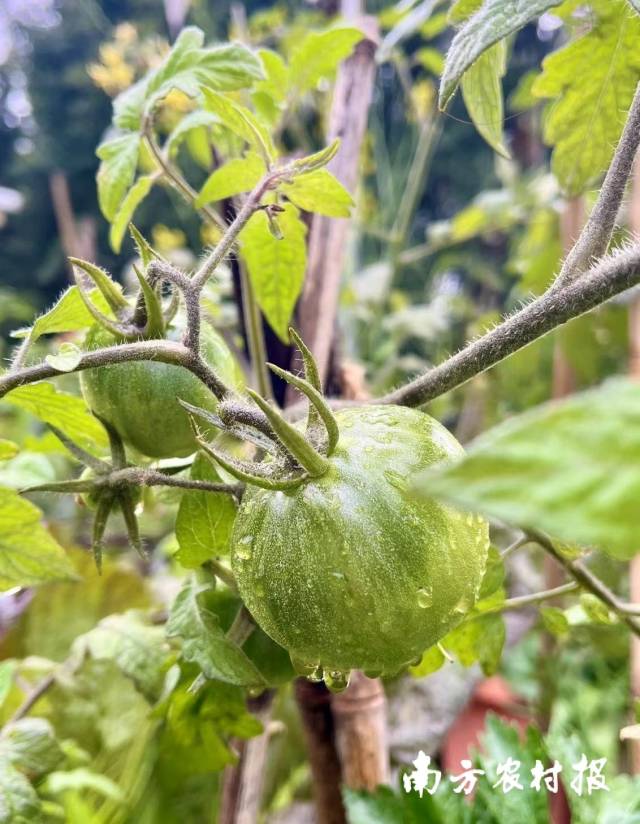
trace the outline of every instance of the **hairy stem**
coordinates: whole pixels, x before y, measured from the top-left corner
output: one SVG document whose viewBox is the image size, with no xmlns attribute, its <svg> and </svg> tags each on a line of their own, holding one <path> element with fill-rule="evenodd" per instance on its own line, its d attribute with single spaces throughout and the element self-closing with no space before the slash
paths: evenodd
<svg viewBox="0 0 640 824">
<path fill-rule="evenodd" d="M 514 597 L 506 600 L 496 611 L 502 611 L 513 610 L 541 603 L 548 600 L 573 592 L 580 588 L 580 585 L 576 580 L 568 583 L 546 590 L 522 596 Z"/>
<path fill-rule="evenodd" d="M 126 483 L 141 486 L 161 486 L 216 493 L 226 493 L 239 497 L 245 488 L 242 484 L 231 484 L 219 482 L 211 482 L 188 478 L 184 478 L 166 474 L 160 471 L 135 467 L 128 467 L 108 474 L 108 484 Z"/>
<path fill-rule="evenodd" d="M 640 245 L 617 252 L 602 260 L 578 281 L 570 283 L 561 290 L 551 289 L 449 359 L 412 382 L 382 398 L 378 402 L 410 406 L 419 406 L 462 384 L 561 325 L 585 313 L 640 282 Z"/>
<path fill-rule="evenodd" d="M 612 162 L 607 172 L 596 204 L 578 240 L 566 258 L 552 289 L 563 288 L 583 275 L 591 266 L 593 261 L 606 253 L 615 227 L 616 218 L 621 205 L 640 141 L 640 84 L 639 84 L 619 143 Z"/>
</svg>

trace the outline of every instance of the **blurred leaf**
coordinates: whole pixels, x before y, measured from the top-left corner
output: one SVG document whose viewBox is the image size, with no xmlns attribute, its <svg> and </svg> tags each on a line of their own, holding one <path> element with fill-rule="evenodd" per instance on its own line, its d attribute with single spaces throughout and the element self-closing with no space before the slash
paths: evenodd
<svg viewBox="0 0 640 824">
<path fill-rule="evenodd" d="M 353 200 L 350 194 L 338 180 L 327 169 L 318 169 L 296 177 L 291 184 L 284 184 L 280 187 L 283 193 L 300 209 L 333 217 L 346 217 L 350 216 Z"/>
<path fill-rule="evenodd" d="M 496 673 L 499 664 L 505 639 L 505 628 L 502 616 L 497 613 L 489 613 L 482 615 L 469 617 L 442 639 L 442 645 L 448 652 L 453 653 L 463 666 L 470 667 L 475 663 L 479 662 L 485 675 L 489 676 Z"/>
<path fill-rule="evenodd" d="M 0 461 L 5 461 L 10 459 L 14 457 L 18 454 L 20 450 L 19 446 L 15 443 L 9 440 L 4 439 L 0 439 Z"/>
<path fill-rule="evenodd" d="M 186 582 L 173 603 L 166 628 L 167 636 L 172 637 L 179 636 L 182 640 L 182 656 L 185 660 L 196 664 L 207 678 L 220 680 L 232 684 L 243 686 L 263 686 L 264 682 L 259 672 L 239 646 L 226 637 L 217 617 L 207 604 L 207 595 L 213 592 L 207 584 L 200 584 L 191 576 Z"/>
<path fill-rule="evenodd" d="M 444 57 L 441 52 L 434 48 L 425 47 L 418 50 L 415 55 L 415 58 L 422 67 L 436 76 L 440 76 L 444 68 Z"/>
<path fill-rule="evenodd" d="M 562 255 L 559 226 L 559 216 L 556 210 L 551 208 L 543 208 L 533 212 L 528 221 L 523 235 L 517 241 L 509 263 L 510 267 L 520 276 L 519 291 L 538 295 L 546 290 L 558 270 Z"/>
<path fill-rule="evenodd" d="M 31 778 L 36 778 L 54 769 L 61 764 L 65 757 L 56 738 L 55 732 L 51 724 L 46 719 L 25 717 L 9 724 L 4 727 L 0 735 L 0 764 L 8 763 Z"/>
<path fill-rule="evenodd" d="M 591 593 L 582 593 L 580 596 L 580 605 L 589 619 L 595 623 L 606 624 L 615 623 L 615 616 L 612 615 L 608 607 L 601 600 Z"/>
<path fill-rule="evenodd" d="M 0 664 L 0 708 L 1 708 L 11 689 L 14 674 L 15 666 L 12 661 L 5 661 Z"/>
<path fill-rule="evenodd" d="M 447 106 L 464 74 L 487 49 L 523 27 L 527 23 L 550 8 L 559 5 L 562 0 L 486 0 L 479 10 L 468 20 L 454 37 L 447 55 L 440 88 L 439 103 L 442 110 Z"/>
<path fill-rule="evenodd" d="M 39 509 L 12 490 L 0 487 L 0 591 L 17 586 L 33 586 L 49 581 L 62 580 L 74 578 L 75 572 L 64 550 L 40 523 L 41 513 Z"/>
<path fill-rule="evenodd" d="M 462 93 L 467 110 L 479 133 L 496 152 L 504 157 L 509 158 L 510 154 L 504 142 L 503 128 L 504 114 L 504 104 L 502 86 L 502 79 L 506 71 L 507 46 L 505 40 L 501 40 L 481 54 L 461 78 Z"/>
<path fill-rule="evenodd" d="M 436 645 L 426 651 L 421 658 L 420 663 L 409 668 L 411 675 L 415 677 L 425 677 L 439 670 L 444 664 L 446 659 L 440 647 Z"/>
<path fill-rule="evenodd" d="M 28 486 L 57 481 L 56 471 L 51 461 L 46 455 L 23 450 L 15 457 L 5 462 L 0 469 L 0 484 L 18 491 Z"/>
<path fill-rule="evenodd" d="M 492 595 L 503 586 L 506 574 L 504 562 L 500 553 L 493 545 L 489 550 L 485 571 L 478 596 L 478 600 L 482 600 Z"/>
<path fill-rule="evenodd" d="M 96 660 L 112 660 L 122 672 L 134 681 L 143 694 L 153 700 L 158 695 L 163 682 L 169 654 L 163 627 L 151 625 L 143 620 L 139 613 L 131 610 L 125 614 L 107 616 L 93 629 L 77 638 L 73 644 L 72 652 L 80 658 L 87 654 Z"/>
<path fill-rule="evenodd" d="M 199 207 L 215 201 L 226 199 L 253 189 L 261 179 L 266 171 L 266 166 L 262 156 L 254 152 L 249 152 L 244 157 L 232 159 L 214 171 L 205 182 L 194 205 Z"/>
<path fill-rule="evenodd" d="M 568 620 L 566 616 L 562 610 L 555 607 L 540 607 L 540 615 L 545 629 L 556 637 L 561 637 L 567 635 L 570 628 Z"/>
<path fill-rule="evenodd" d="M 306 264 L 306 225 L 301 221 L 297 208 L 291 204 L 285 204 L 283 212 L 278 215 L 278 222 L 283 235 L 281 240 L 276 239 L 270 231 L 268 218 L 262 210 L 254 214 L 240 234 L 241 254 L 247 266 L 257 301 L 269 324 L 283 342 L 288 342 L 288 330 L 295 305 L 302 288 Z"/>
<path fill-rule="evenodd" d="M 30 328 L 18 330 L 12 333 L 12 337 L 17 338 L 30 337 L 33 344 L 41 335 L 83 330 L 93 325 L 95 320 L 87 308 L 80 295 L 79 288 L 75 285 L 66 289 L 51 309 L 38 317 Z M 108 316 L 112 315 L 110 308 L 98 289 L 92 289 L 88 294 L 89 299 L 100 311 Z M 115 288 L 120 289 L 119 285 L 114 284 Z"/>
<path fill-rule="evenodd" d="M 245 141 L 253 148 L 261 153 L 265 160 L 272 160 L 277 154 L 271 137 L 269 133 L 256 118 L 249 109 L 220 94 L 209 89 L 204 89 L 205 107 L 217 116 L 223 125 L 239 137 Z"/>
<path fill-rule="evenodd" d="M 108 446 L 107 435 L 101 423 L 90 413 L 82 398 L 57 390 L 53 384 L 45 382 L 33 384 L 21 386 L 13 390 L 4 397 L 3 401 L 29 412 L 46 423 L 52 424 L 61 430 L 74 441 L 92 452 L 105 452 Z"/>
<path fill-rule="evenodd" d="M 115 138 L 99 146 L 96 152 L 101 161 L 97 177 L 99 205 L 104 216 L 109 222 L 114 220 L 134 179 L 138 163 L 141 139 L 138 133 L 130 133 Z"/>
<path fill-rule="evenodd" d="M 212 113 L 199 109 L 189 113 L 184 117 L 180 121 L 170 134 L 166 141 L 165 148 L 171 157 L 176 154 L 180 146 L 191 131 L 205 127 L 209 128 L 219 122 L 217 117 Z"/>
<path fill-rule="evenodd" d="M 576 395 L 562 402 L 542 405 L 491 430 L 476 440 L 462 460 L 448 468 L 422 474 L 415 483 L 421 494 L 442 497 L 468 509 L 480 511 L 509 523 L 543 530 L 564 539 L 599 547 L 618 559 L 630 559 L 637 551 L 637 503 L 640 492 L 640 386 L 624 380 L 611 380 L 600 388 Z"/>
<path fill-rule="evenodd" d="M 79 767 L 72 770 L 51 772 L 43 783 L 42 790 L 45 795 L 59 796 L 70 791 L 89 791 L 96 792 L 101 796 L 121 803 L 126 800 L 121 789 L 115 782 L 105 775 L 93 771 L 84 767 Z"/>
<path fill-rule="evenodd" d="M 305 175 L 309 173 L 323 168 L 333 159 L 338 152 L 340 147 L 340 139 L 336 138 L 327 146 L 323 149 L 311 155 L 294 160 L 292 164 L 295 170 L 296 175 Z"/>
<path fill-rule="evenodd" d="M 56 354 L 48 354 L 45 358 L 46 363 L 55 369 L 60 372 L 71 372 L 78 366 L 83 354 L 81 350 L 74 344 L 70 342 L 63 342 L 60 346 Z"/>
<path fill-rule="evenodd" d="M 314 89 L 321 79 L 332 79 L 340 63 L 350 55 L 354 47 L 363 37 L 363 33 L 356 28 L 336 26 L 323 31 L 310 31 L 294 49 L 291 55 L 289 75 L 289 95 L 302 95 Z"/>
<path fill-rule="evenodd" d="M 175 556 L 182 566 L 194 570 L 213 557 L 229 554 L 229 541 L 237 510 L 237 505 L 233 496 L 223 493 L 214 493 L 192 490 L 188 490 L 183 493 L 178 511 L 175 528 L 179 549 Z M 221 480 L 214 466 L 206 456 L 198 453 L 191 469 L 191 478 L 216 482 Z"/>
<path fill-rule="evenodd" d="M 120 252 L 122 241 L 129 225 L 137 208 L 149 193 L 156 179 L 155 175 L 144 175 L 139 178 L 126 194 L 113 218 L 109 236 L 111 246 L 116 253 Z"/>
<path fill-rule="evenodd" d="M 629 12 L 625 0 L 607 0 L 607 4 L 598 4 L 596 11 L 597 21 L 591 31 L 545 58 L 542 72 L 532 88 L 537 97 L 553 98 L 544 123 L 545 141 L 554 147 L 552 167 L 566 193 L 574 197 L 589 188 L 608 166 L 621 133 L 640 75 L 640 56 L 636 48 L 640 35 L 640 20 Z"/>
<path fill-rule="evenodd" d="M 477 12 L 482 5 L 483 0 L 455 0 L 449 11 L 448 16 L 449 22 L 455 25 L 461 23 Z"/>
<path fill-rule="evenodd" d="M 31 824 L 41 819 L 41 805 L 35 790 L 25 776 L 10 765 L 3 763 L 0 767 L 0 824 Z"/>
<path fill-rule="evenodd" d="M 408 824 L 405 812 L 402 796 L 398 796 L 389 787 L 381 786 L 372 793 L 354 790 L 347 787 L 343 788 L 343 796 L 349 824 L 394 824 Z"/>
</svg>

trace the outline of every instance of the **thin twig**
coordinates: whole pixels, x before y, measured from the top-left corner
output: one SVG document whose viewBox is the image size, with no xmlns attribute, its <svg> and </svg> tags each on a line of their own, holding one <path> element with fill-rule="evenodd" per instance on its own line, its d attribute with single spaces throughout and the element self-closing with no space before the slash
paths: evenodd
<svg viewBox="0 0 640 824">
<path fill-rule="evenodd" d="M 631 248 L 621 250 L 602 260 L 578 281 L 569 284 L 561 290 L 551 289 L 449 359 L 417 379 L 378 400 L 377 402 L 410 406 L 419 406 L 466 382 L 556 328 L 596 307 L 640 282 L 640 244 Z"/>
<path fill-rule="evenodd" d="M 581 587 L 577 581 L 573 581 L 554 588 L 522 596 L 515 597 L 505 600 L 503 604 L 498 608 L 500 611 L 513 610 L 533 605 L 573 592 Z"/>
<path fill-rule="evenodd" d="M 517 539 L 512 542 L 506 549 L 501 552 L 501 557 L 503 560 L 511 554 L 521 548 L 527 544 L 531 542 L 529 536 L 523 535 Z"/>
<path fill-rule="evenodd" d="M 216 559 L 211 559 L 203 564 L 203 567 L 226 584 L 227 587 L 232 591 L 236 593 L 238 592 L 237 582 L 231 570 L 229 569 Z"/>
<path fill-rule="evenodd" d="M 239 608 L 232 624 L 226 634 L 227 639 L 241 647 L 257 627 L 251 615 L 244 605 Z"/>
<path fill-rule="evenodd" d="M 555 546 L 552 540 L 544 534 L 536 530 L 528 530 L 529 536 L 560 564 L 581 587 L 594 595 L 614 612 L 629 628 L 635 635 L 640 637 L 640 626 L 628 612 L 625 604 L 585 565 L 581 561 L 565 557 Z"/>
<path fill-rule="evenodd" d="M 41 697 L 52 687 L 55 682 L 55 673 L 51 673 L 41 680 L 27 695 L 25 699 L 6 723 L 8 725 L 16 722 L 26 716 Z"/>
</svg>

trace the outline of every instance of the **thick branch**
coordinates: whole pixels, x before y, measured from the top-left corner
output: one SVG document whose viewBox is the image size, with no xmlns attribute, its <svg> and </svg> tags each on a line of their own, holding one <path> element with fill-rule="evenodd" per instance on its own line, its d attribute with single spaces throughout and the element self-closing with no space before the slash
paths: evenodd
<svg viewBox="0 0 640 824">
<path fill-rule="evenodd" d="M 76 372 L 108 365 L 136 361 L 155 361 L 180 366 L 191 372 L 203 382 L 215 396 L 222 399 L 231 392 L 198 354 L 179 343 L 161 340 L 149 340 L 103 348 L 84 353 L 79 362 L 72 371 Z M 13 389 L 23 385 L 58 376 L 62 373 L 46 363 L 42 363 L 0 376 L 0 398 Z"/>
<path fill-rule="evenodd" d="M 568 255 L 552 288 L 562 288 L 579 278 L 595 261 L 606 253 L 615 227 L 616 220 L 633 166 L 634 159 L 640 144 L 640 84 L 639 84 L 631 107 L 625 127 L 614 157 L 606 175 L 596 204 L 576 244 Z"/>
<path fill-rule="evenodd" d="M 414 381 L 382 398 L 379 402 L 409 406 L 419 406 L 462 384 L 561 325 L 587 312 L 640 282 L 640 245 L 620 251 L 601 261 L 578 281 L 570 284 L 561 290 L 552 289 L 529 304 L 488 333 L 471 343 L 451 358 Z"/>
</svg>

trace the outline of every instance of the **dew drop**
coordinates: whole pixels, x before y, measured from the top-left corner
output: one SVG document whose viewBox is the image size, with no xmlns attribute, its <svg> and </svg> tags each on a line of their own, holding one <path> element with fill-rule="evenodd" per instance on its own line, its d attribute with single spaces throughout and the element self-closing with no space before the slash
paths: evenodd
<svg viewBox="0 0 640 824">
<path fill-rule="evenodd" d="M 456 606 L 454 608 L 454 613 L 465 615 L 469 612 L 473 605 L 473 601 L 470 596 L 464 594 L 460 599 Z"/>
<path fill-rule="evenodd" d="M 331 576 L 337 579 L 343 580 L 345 577 L 344 573 L 343 573 L 339 571 L 333 571 L 329 574 L 331 574 Z"/>
<path fill-rule="evenodd" d="M 348 687 L 350 678 L 350 672 L 344 672 L 337 670 L 329 670 L 325 669 L 323 673 L 324 682 L 330 691 L 336 693 L 344 691 Z"/>
<path fill-rule="evenodd" d="M 433 593 L 431 587 L 423 587 L 418 589 L 417 596 L 418 606 L 425 609 L 431 607 L 433 603 Z"/>
</svg>

